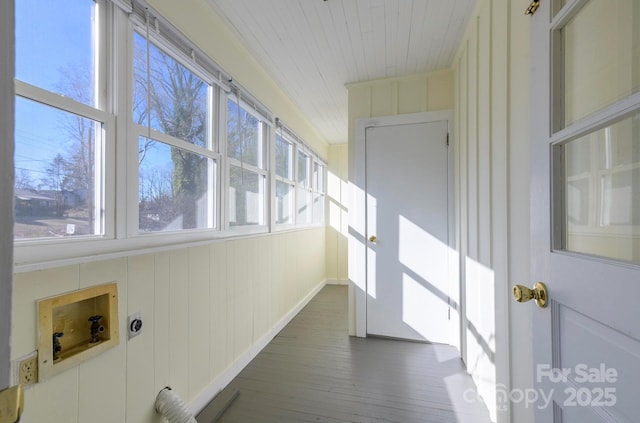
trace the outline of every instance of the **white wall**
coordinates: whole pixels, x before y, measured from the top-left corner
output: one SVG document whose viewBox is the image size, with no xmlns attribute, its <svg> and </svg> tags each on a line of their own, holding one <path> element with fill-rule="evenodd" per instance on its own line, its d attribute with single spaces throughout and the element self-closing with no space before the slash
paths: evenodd
<svg viewBox="0 0 640 423">
<path fill-rule="evenodd" d="M 0 390 L 8 387 L 10 382 L 9 368 L 11 323 L 12 276 L 13 254 L 13 204 L 14 146 L 14 86 L 13 82 L 14 70 L 14 5 L 12 1 L 5 1 L 0 4 L 0 62 L 0 181 L 4 181 L 0 186 Z"/>
<path fill-rule="evenodd" d="M 470 22 L 454 62 L 456 95 L 458 202 L 462 288 L 465 301 L 463 309 L 463 358 L 494 418 L 499 422 L 532 422 L 533 414 L 521 404 L 496 403 L 496 386 L 501 391 L 532 387 L 531 307 L 514 305 L 511 295 L 511 286 L 516 283 L 529 284 L 529 84 L 529 18 L 523 14 L 529 1 L 480 0 Z"/>
</svg>

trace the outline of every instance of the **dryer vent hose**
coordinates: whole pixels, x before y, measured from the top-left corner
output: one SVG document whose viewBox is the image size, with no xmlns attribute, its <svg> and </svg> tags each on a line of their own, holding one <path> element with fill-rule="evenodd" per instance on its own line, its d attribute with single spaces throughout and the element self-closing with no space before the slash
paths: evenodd
<svg viewBox="0 0 640 423">
<path fill-rule="evenodd" d="M 158 393 L 155 403 L 155 407 L 156 411 L 167 419 L 169 423 L 197 423 L 196 419 L 191 413 L 183 401 L 170 387 L 166 387 Z"/>
</svg>

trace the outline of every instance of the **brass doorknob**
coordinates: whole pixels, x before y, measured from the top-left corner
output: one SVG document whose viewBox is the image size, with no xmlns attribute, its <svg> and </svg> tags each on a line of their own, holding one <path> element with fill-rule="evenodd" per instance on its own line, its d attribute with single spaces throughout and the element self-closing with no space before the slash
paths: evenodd
<svg viewBox="0 0 640 423">
<path fill-rule="evenodd" d="M 369 238 L 369 241 L 372 243 L 376 243 L 377 241 L 377 237 L 375 235 L 371 235 Z"/>
<path fill-rule="evenodd" d="M 532 289 L 521 285 L 515 285 L 513 288 L 513 293 L 514 297 L 517 302 L 525 302 L 529 301 L 533 299 L 539 307 L 544 308 L 546 307 L 548 300 L 548 294 L 547 289 L 545 284 L 541 282 L 537 282 Z"/>
</svg>

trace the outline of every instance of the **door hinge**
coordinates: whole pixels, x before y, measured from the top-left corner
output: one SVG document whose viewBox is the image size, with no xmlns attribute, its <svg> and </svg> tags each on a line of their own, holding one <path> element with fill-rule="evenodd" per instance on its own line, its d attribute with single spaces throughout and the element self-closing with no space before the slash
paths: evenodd
<svg viewBox="0 0 640 423">
<path fill-rule="evenodd" d="M 540 5 L 540 1 L 538 0 L 533 0 L 526 10 L 525 11 L 525 15 L 534 15 L 535 13 L 538 9 Z"/>
<path fill-rule="evenodd" d="M 446 146 L 449 146 L 449 133 L 447 133 L 446 142 Z"/>
<path fill-rule="evenodd" d="M 451 320 L 451 309 L 449 306 L 448 311 L 448 320 Z"/>
<path fill-rule="evenodd" d="M 24 407 L 23 387 L 19 385 L 14 387 L 3 390 L 0 390 L 0 423 L 14 423 L 19 421 Z"/>
</svg>

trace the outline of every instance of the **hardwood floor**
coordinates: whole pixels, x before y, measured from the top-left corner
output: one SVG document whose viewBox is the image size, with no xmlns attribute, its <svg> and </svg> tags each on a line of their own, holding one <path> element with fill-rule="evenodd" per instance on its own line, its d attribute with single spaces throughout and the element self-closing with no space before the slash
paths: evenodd
<svg viewBox="0 0 640 423">
<path fill-rule="evenodd" d="M 446 345 L 424 344 L 384 339 L 349 337 L 347 333 L 347 289 L 343 286 L 326 286 L 230 384 L 220 396 L 230 398 L 237 389 L 240 394 L 217 421 L 221 423 L 318 422 L 396 422 L 401 423 L 424 422 L 479 423 L 491 422 L 484 403 L 464 401 L 463 393 L 469 389 L 466 398 L 475 398 L 475 388 L 454 348 Z M 216 414 L 210 405 L 198 417 L 198 423 L 211 423 Z"/>
</svg>

